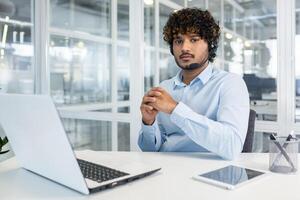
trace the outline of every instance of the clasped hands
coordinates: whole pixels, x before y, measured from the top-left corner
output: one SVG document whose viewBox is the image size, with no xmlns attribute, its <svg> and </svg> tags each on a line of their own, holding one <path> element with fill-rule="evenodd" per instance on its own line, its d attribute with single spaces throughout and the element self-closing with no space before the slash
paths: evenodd
<svg viewBox="0 0 300 200">
<path fill-rule="evenodd" d="M 170 114 L 172 113 L 178 103 L 176 102 L 166 90 L 160 87 L 154 87 L 144 95 L 140 109 L 142 114 L 143 122 L 148 125 L 152 125 L 154 121 L 156 116 L 159 111 L 162 112 Z"/>
</svg>

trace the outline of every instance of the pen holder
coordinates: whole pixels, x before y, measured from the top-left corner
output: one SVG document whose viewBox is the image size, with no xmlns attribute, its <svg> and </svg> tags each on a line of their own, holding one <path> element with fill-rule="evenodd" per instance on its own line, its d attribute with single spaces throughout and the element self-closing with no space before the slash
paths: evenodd
<svg viewBox="0 0 300 200">
<path fill-rule="evenodd" d="M 277 137 L 277 139 L 275 140 L 270 140 L 269 147 L 269 170 L 273 172 L 282 173 L 293 173 L 297 172 L 298 166 L 298 148 L 299 140 L 294 138 L 289 141 L 288 142 L 286 137 Z"/>
</svg>

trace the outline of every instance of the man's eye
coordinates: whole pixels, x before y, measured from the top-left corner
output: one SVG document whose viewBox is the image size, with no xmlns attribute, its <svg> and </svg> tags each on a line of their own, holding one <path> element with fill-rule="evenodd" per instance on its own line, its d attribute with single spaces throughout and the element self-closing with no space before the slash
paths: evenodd
<svg viewBox="0 0 300 200">
<path fill-rule="evenodd" d="M 178 45 L 178 44 L 182 44 L 182 40 L 175 40 L 174 43 Z"/>
<path fill-rule="evenodd" d="M 196 38 L 192 38 L 191 41 L 193 43 L 198 41 L 200 39 Z"/>
</svg>

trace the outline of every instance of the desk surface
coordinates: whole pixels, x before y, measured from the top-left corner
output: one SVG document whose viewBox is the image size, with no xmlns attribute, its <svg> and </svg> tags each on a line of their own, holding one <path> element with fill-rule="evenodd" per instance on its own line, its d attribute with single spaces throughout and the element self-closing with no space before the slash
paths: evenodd
<svg viewBox="0 0 300 200">
<path fill-rule="evenodd" d="M 191 178 L 196 174 L 212 170 L 231 164 L 237 164 L 242 166 L 264 170 L 268 170 L 268 154 L 243 154 L 235 161 L 224 161 L 211 154 L 191 153 L 152 153 L 130 152 L 106 152 L 82 151 L 77 153 L 79 157 L 101 159 L 101 155 L 106 154 L 116 154 L 125 160 L 128 157 L 148 162 L 159 163 L 163 169 L 159 172 L 145 178 L 120 186 L 87 196 L 67 188 L 20 168 L 15 158 L 0 163 L 0 195 L 1 199 L 57 199 L 65 200 L 90 199 L 128 199 L 132 200 L 136 199 L 141 200 L 170 199 L 174 200 L 179 199 L 186 199 L 190 200 L 195 199 L 241 200 L 266 199 L 278 200 L 287 199 L 291 200 L 300 198 L 300 173 L 292 175 L 283 175 L 270 172 L 269 176 L 263 178 L 245 185 L 232 191 L 227 190 L 197 181 Z"/>
</svg>

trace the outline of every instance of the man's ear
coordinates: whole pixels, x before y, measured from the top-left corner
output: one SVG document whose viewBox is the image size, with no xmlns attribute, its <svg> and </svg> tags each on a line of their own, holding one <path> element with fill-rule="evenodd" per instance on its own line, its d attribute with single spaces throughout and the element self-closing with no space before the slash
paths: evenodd
<svg viewBox="0 0 300 200">
<path fill-rule="evenodd" d="M 173 52 L 173 44 L 170 44 L 170 52 L 173 56 L 174 55 Z"/>
</svg>

